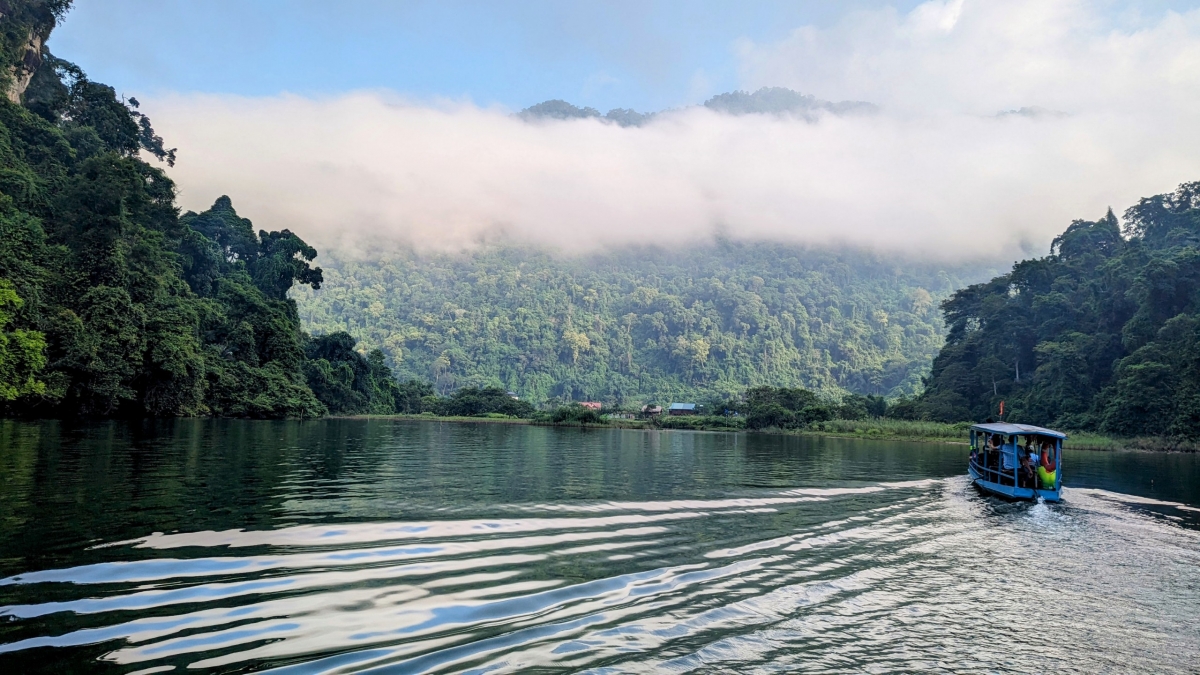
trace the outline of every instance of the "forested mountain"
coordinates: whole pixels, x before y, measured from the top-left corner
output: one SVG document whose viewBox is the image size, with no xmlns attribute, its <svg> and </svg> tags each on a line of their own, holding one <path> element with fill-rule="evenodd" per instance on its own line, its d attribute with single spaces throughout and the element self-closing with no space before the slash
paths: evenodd
<svg viewBox="0 0 1200 675">
<path fill-rule="evenodd" d="M 995 413 L 1001 399 L 1012 412 L 1005 419 L 1080 429 L 1097 429 L 1115 434 L 1200 436 L 1200 183 L 1186 183 L 1174 192 L 1143 199 L 1124 213 L 1124 229 L 1111 211 L 1098 221 L 1076 221 L 1054 240 L 1050 256 L 1018 262 L 1008 274 L 962 289 L 942 305 L 950 328 L 946 345 L 934 362 L 931 378 L 914 414 L 942 420 L 982 419 Z"/>
<path fill-rule="evenodd" d="M 949 266 L 880 257 L 862 251 L 813 249 L 769 243 L 681 244 L 677 249 L 627 249 L 581 258 L 558 258 L 526 248 L 493 247 L 462 255 L 397 253 L 367 260 L 324 258 L 325 282 L 320 291 L 294 290 L 306 328 L 315 334 L 343 330 L 382 350 L 400 377 L 431 381 L 441 394 L 462 386 L 499 385 L 532 400 L 601 400 L 614 403 L 737 395 L 752 385 L 803 386 L 834 395 L 847 391 L 892 395 L 918 393 L 922 376 L 943 342 L 944 329 L 936 304 L 958 288 L 993 272 L 968 266 Z"/>
<path fill-rule="evenodd" d="M 44 42 L 69 3 L 9 0 L 0 4 L 0 40 L 6 67 L 0 69 L 7 100 L 0 102 L 0 408 L 8 412 L 63 415 L 226 415 L 256 417 L 312 417 L 331 409 L 354 412 L 385 408 L 391 413 L 396 385 L 379 354 L 370 359 L 346 347 L 349 336 L 327 336 L 311 341 L 300 330 L 295 304 L 286 295 L 295 283 L 320 286 L 321 270 L 310 265 L 317 252 L 288 230 L 255 233 L 250 221 L 239 217 L 225 196 L 204 213 L 178 214 L 173 183 L 160 168 L 139 159 L 141 151 L 169 164 L 176 158 L 132 100 L 118 98 L 113 88 L 89 80 L 80 68 L 52 56 Z"/>
<path fill-rule="evenodd" d="M 462 257 L 401 254 L 370 262 L 340 261 L 328 276 L 333 286 L 322 291 L 323 270 L 312 266 L 317 252 L 290 231 L 259 232 L 222 196 L 204 213 L 178 213 L 173 183 L 161 168 L 142 159 L 172 164 L 176 157 L 137 106 L 46 50 L 46 40 L 69 1 L 12 0 L 0 15 L 0 47 L 8 67 L 0 70 L 8 101 L 0 104 L 0 406 L 8 413 L 70 415 L 221 415 L 268 417 L 411 410 L 431 391 L 421 382 L 398 384 L 387 364 L 447 395 L 466 385 L 502 385 L 535 400 L 600 398 L 612 402 L 658 397 L 735 394 L 752 384 L 806 385 L 827 392 L 911 393 L 942 338 L 935 303 L 961 284 L 959 271 L 893 263 L 864 254 L 725 243 L 670 252 L 647 250 L 567 260 L 528 250 L 493 248 Z M 315 339 L 304 334 L 291 293 L 300 299 Z"/>
<path fill-rule="evenodd" d="M 848 392 L 906 398 L 885 407 L 879 399 L 862 399 L 865 411 L 950 421 L 985 419 L 1007 400 L 1007 419 L 1121 434 L 1200 436 L 1200 182 L 1143 200 L 1125 212 L 1123 227 L 1111 211 L 1098 221 L 1075 221 L 1054 242 L 1049 256 L 1020 262 L 1000 277 L 981 263 L 946 265 L 866 252 L 729 241 L 618 249 L 581 257 L 557 257 L 529 247 L 492 246 L 454 255 L 397 250 L 313 267 L 317 252 L 291 231 L 256 231 L 225 196 L 204 212 L 179 214 L 173 183 L 160 167 L 176 157 L 137 106 L 48 52 L 45 42 L 69 1 L 5 0 L 0 7 L 0 199 L 0 413 L 66 415 L 209 415 L 284 417 L 428 410 L 459 414 L 518 407 L 503 392 L 513 390 L 530 402 L 600 400 L 614 404 L 738 398 L 753 386 L 806 387 L 830 400 Z M 790 109 L 853 112 L 784 90 L 716 96 L 714 106 L 732 114 Z M 818 406 L 799 401 L 757 406 L 797 425 L 815 416 Z"/>
</svg>

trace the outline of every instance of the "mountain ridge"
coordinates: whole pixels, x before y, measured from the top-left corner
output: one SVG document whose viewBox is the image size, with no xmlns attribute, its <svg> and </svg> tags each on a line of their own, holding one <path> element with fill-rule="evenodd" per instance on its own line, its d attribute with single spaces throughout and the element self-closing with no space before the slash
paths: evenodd
<svg viewBox="0 0 1200 675">
<path fill-rule="evenodd" d="M 879 111 L 879 107 L 869 102 L 848 100 L 836 102 L 829 101 L 781 87 L 763 87 L 753 92 L 739 90 L 715 95 L 698 106 L 717 112 L 736 116 L 754 114 L 789 116 L 811 122 L 817 120 L 821 114 L 846 115 L 872 114 Z M 560 99 L 551 99 L 523 109 L 515 115 L 527 121 L 545 120 L 596 119 L 626 127 L 636 127 L 649 123 L 658 116 L 679 110 L 674 108 L 661 111 L 644 113 L 625 108 L 614 108 L 603 114 L 594 107 L 580 107 Z"/>
</svg>

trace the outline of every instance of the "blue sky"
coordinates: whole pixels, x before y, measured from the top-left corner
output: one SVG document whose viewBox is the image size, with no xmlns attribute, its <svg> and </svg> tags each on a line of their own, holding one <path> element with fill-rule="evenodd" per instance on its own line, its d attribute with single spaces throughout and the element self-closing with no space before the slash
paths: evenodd
<svg viewBox="0 0 1200 675">
<path fill-rule="evenodd" d="M 696 103 L 711 95 L 739 87 L 734 46 L 739 39 L 774 42 L 801 25 L 828 26 L 846 12 L 885 4 L 861 0 L 835 3 L 809 0 L 616 2 L 589 3 L 539 0 L 505 3 L 461 1 L 422 2 L 264 0 L 79 0 L 49 44 L 55 53 L 82 66 L 92 78 L 131 93 L 194 92 L 270 95 L 282 92 L 317 95 L 367 88 L 386 88 L 421 99 L 437 97 L 468 98 L 482 105 L 499 104 L 516 109 L 555 97 L 605 110 L 618 106 L 649 110 Z M 917 2 L 903 0 L 889 4 L 905 12 Z"/>
<path fill-rule="evenodd" d="M 49 44 L 55 53 L 82 66 L 94 78 L 127 93 L 200 92 L 260 96 L 288 92 L 312 96 L 383 87 L 418 99 L 443 97 L 517 109 L 554 97 L 605 110 L 628 106 L 643 111 L 698 103 L 709 96 L 743 86 L 734 49 L 741 40 L 758 44 L 778 42 L 799 26 L 826 28 L 851 12 L 891 7 L 902 15 L 920 3 L 915 0 L 791 0 L 646 0 L 595 2 L 556 0 L 495 1 L 273 0 L 79 0 Z M 1184 10 L 1198 3 L 1181 0 L 1098 0 L 1090 2 L 1117 25 L 1155 19 L 1168 9 Z"/>
</svg>

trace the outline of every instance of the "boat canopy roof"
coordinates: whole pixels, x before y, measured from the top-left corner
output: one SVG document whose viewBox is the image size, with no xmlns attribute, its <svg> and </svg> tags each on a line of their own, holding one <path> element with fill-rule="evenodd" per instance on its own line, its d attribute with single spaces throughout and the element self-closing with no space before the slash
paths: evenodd
<svg viewBox="0 0 1200 675">
<path fill-rule="evenodd" d="M 1067 434 L 1058 431 L 1036 426 L 1030 425 L 1007 423 L 985 423 L 973 425 L 971 429 L 984 432 L 1008 435 L 1027 435 L 1031 434 L 1048 436 L 1061 439 L 1067 439 Z"/>
</svg>

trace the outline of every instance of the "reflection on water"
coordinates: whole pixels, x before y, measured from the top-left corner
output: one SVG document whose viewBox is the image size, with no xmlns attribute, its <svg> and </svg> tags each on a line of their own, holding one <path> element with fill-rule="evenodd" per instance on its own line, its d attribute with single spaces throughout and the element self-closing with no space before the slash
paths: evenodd
<svg viewBox="0 0 1200 675">
<path fill-rule="evenodd" d="M 1200 465 L 1194 455 L 1067 453 L 1064 504 L 1011 504 L 982 497 L 965 481 L 963 447 L 680 432 L 603 431 L 380 421 L 250 422 L 188 421 L 83 427 L 0 422 L 0 665 L 4 672 L 518 672 L 532 669 L 604 672 L 910 672 L 918 670 L 1033 672 L 1192 672 L 1200 654 Z"/>
</svg>

